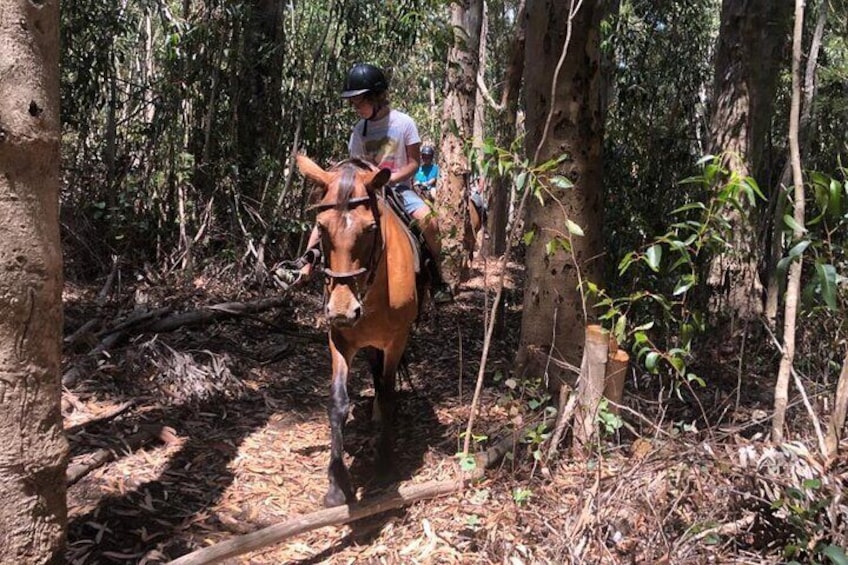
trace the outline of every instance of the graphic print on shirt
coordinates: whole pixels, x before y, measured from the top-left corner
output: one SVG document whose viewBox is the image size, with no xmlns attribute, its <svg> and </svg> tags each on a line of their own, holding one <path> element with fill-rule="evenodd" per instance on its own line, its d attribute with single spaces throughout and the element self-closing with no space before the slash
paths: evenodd
<svg viewBox="0 0 848 565">
<path fill-rule="evenodd" d="M 398 165 L 394 162 L 398 146 L 398 140 L 387 136 L 376 139 L 366 139 L 364 143 L 365 155 L 380 168 L 387 168 L 395 172 Z"/>
</svg>

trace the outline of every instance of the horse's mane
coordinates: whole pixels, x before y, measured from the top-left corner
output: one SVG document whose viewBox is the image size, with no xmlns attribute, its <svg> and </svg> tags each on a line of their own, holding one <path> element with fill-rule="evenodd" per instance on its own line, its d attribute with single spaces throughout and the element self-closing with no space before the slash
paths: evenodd
<svg viewBox="0 0 848 565">
<path fill-rule="evenodd" d="M 332 166 L 330 170 L 342 172 L 339 184 L 339 192 L 336 199 L 336 207 L 339 209 L 346 209 L 355 186 L 355 179 L 357 171 L 375 171 L 377 167 L 370 162 L 362 158 L 354 157 L 339 162 Z"/>
</svg>

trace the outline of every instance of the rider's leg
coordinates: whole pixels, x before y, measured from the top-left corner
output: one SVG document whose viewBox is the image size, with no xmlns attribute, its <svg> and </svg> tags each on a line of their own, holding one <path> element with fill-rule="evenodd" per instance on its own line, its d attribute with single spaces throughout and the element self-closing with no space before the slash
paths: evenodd
<svg viewBox="0 0 848 565">
<path fill-rule="evenodd" d="M 441 246 L 440 233 L 438 221 L 433 212 L 428 206 L 423 206 L 412 212 L 412 217 L 419 225 L 430 253 L 437 262 L 440 262 Z"/>
<path fill-rule="evenodd" d="M 435 302 L 440 303 L 450 302 L 452 299 L 452 292 L 442 277 L 441 270 L 441 241 L 438 221 L 430 206 L 423 206 L 411 213 L 413 218 L 419 225 L 432 260 L 433 292 L 433 298 Z"/>
</svg>

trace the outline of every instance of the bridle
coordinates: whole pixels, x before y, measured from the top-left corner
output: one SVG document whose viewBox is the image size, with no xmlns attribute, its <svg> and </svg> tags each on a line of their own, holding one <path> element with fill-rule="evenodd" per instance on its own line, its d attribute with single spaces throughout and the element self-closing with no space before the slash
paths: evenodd
<svg viewBox="0 0 848 565">
<path fill-rule="evenodd" d="M 325 285 L 329 286 L 332 281 L 354 280 L 364 274 L 368 274 L 365 285 L 361 292 L 356 292 L 357 300 L 362 302 L 375 279 L 378 265 L 385 250 L 385 242 L 382 232 L 380 213 L 377 198 L 373 191 L 367 196 L 350 198 L 346 203 L 322 203 L 311 207 L 319 212 L 332 209 L 341 209 L 352 210 L 361 205 L 366 205 L 373 215 L 375 222 L 375 237 L 370 250 L 367 265 L 354 270 L 341 272 L 332 269 L 327 265 L 328 254 L 321 250 L 321 269 L 325 277 Z"/>
</svg>

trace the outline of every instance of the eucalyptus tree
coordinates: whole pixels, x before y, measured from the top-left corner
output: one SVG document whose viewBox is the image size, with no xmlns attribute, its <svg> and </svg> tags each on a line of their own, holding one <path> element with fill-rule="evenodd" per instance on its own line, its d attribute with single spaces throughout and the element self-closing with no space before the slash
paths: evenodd
<svg viewBox="0 0 848 565">
<path fill-rule="evenodd" d="M 532 235 L 525 257 L 526 274 L 518 365 L 523 373 L 538 376 L 546 373 L 555 379 L 565 375 L 567 366 L 580 364 L 585 324 L 593 313 L 584 299 L 585 281 L 600 284 L 603 272 L 603 210 L 602 155 L 603 125 L 600 109 L 600 41 L 601 1 L 532 0 L 527 2 L 527 32 L 525 60 L 526 150 L 535 164 L 559 158 L 555 171 L 558 175 L 547 178 L 547 189 L 529 201 L 524 229 Z"/>
<path fill-rule="evenodd" d="M 524 69 L 526 30 L 526 0 L 516 2 L 494 2 L 489 12 L 490 32 L 488 66 L 485 70 L 485 84 L 501 84 L 500 100 L 496 102 L 489 94 L 488 116 L 485 122 L 488 127 L 489 136 L 498 147 L 509 147 L 523 136 L 518 121 L 521 85 Z M 488 230 L 491 236 L 488 244 L 495 255 L 502 255 L 506 249 L 506 235 L 511 195 L 510 178 L 495 171 L 486 171 L 486 176 L 491 177 L 489 189 L 489 221 Z"/>
<path fill-rule="evenodd" d="M 0 563 L 61 563 L 65 540 L 67 516 L 65 476 L 67 449 L 60 408 L 60 378 L 62 323 L 62 258 L 59 234 L 58 207 L 60 138 L 59 101 L 59 2 L 54 0 L 33 4 L 4 0 L 0 2 L 0 125 L 0 274 L 0 438 L 0 495 L 3 501 L 0 517 L 3 544 L 0 548 Z"/>
<path fill-rule="evenodd" d="M 467 200 L 470 165 L 466 154 L 467 144 L 472 139 L 474 120 L 481 30 L 483 21 L 483 0 L 457 0 L 450 3 L 451 23 L 454 35 L 453 43 L 448 55 L 447 78 L 442 116 L 441 159 L 443 173 L 440 178 L 436 195 L 442 223 L 444 263 L 445 276 L 456 285 L 465 278 L 468 265 L 467 259 L 472 248 L 474 239 L 467 210 Z"/>
<path fill-rule="evenodd" d="M 710 131 L 712 153 L 726 155 L 728 169 L 742 177 L 753 177 L 761 187 L 769 187 L 772 164 L 768 158 L 768 145 L 778 77 L 783 67 L 792 3 L 761 0 L 741 3 L 731 0 L 723 0 L 721 15 L 721 24 L 716 55 Z M 714 288 L 715 310 L 750 321 L 764 311 L 764 287 L 759 274 L 765 254 L 758 233 L 754 203 L 749 203 L 744 209 L 726 211 L 733 226 L 730 244 L 712 259 L 707 282 Z"/>
</svg>

